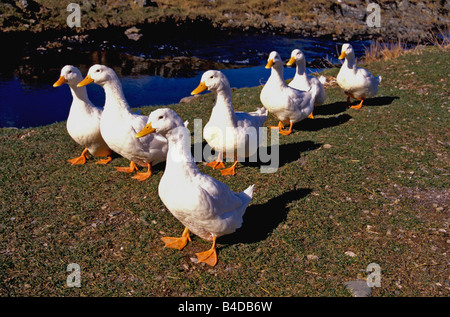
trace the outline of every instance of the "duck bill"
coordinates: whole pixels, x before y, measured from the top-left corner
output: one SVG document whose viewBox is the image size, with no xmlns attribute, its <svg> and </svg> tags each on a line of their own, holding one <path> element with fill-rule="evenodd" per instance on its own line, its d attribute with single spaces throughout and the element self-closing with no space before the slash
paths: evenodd
<svg viewBox="0 0 450 317">
<path fill-rule="evenodd" d="M 342 52 L 338 58 L 339 59 L 344 59 L 345 58 L 347 54 L 344 52 Z"/>
<path fill-rule="evenodd" d="M 60 76 L 60 77 L 53 85 L 53 87 L 58 87 L 66 83 L 67 83 L 67 81 L 64 76 Z"/>
<path fill-rule="evenodd" d="M 80 83 L 78 83 L 77 87 L 82 87 L 87 85 L 95 81 L 89 76 L 91 75 L 87 75 Z"/>
<path fill-rule="evenodd" d="M 270 69 L 273 65 L 274 64 L 273 59 L 269 59 L 268 62 L 265 67 L 266 69 Z"/>
<path fill-rule="evenodd" d="M 142 130 L 135 135 L 136 138 L 139 138 L 149 134 L 155 132 L 155 130 L 151 125 L 151 123 L 148 123 Z"/>
<path fill-rule="evenodd" d="M 295 62 L 295 60 L 296 62 L 295 57 L 291 57 L 289 61 L 288 61 L 286 65 L 288 66 L 292 66 Z"/>
<path fill-rule="evenodd" d="M 207 88 L 206 84 L 203 82 L 201 82 L 196 89 L 194 89 L 191 93 L 191 95 L 195 95 L 200 93 L 206 90 Z"/>
</svg>

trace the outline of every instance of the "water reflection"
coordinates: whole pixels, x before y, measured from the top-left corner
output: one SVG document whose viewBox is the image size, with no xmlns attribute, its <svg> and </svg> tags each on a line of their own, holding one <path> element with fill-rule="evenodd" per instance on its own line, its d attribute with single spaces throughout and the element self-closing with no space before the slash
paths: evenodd
<svg viewBox="0 0 450 317">
<path fill-rule="evenodd" d="M 113 68 L 121 79 L 125 95 L 131 107 L 137 107 L 147 105 L 165 105 L 179 102 L 181 98 L 188 96 L 197 85 L 204 70 L 211 69 L 222 69 L 229 80 L 232 87 L 251 87 L 260 85 L 268 79 L 270 72 L 264 68 L 268 54 L 273 50 L 277 50 L 283 58 L 287 60 L 293 48 L 302 48 L 309 62 L 320 59 L 338 63 L 337 52 L 342 43 L 321 39 L 303 39 L 285 36 L 226 34 L 222 36 L 195 37 L 187 39 L 180 36 L 171 38 L 171 44 L 149 41 L 140 43 L 139 47 L 124 47 L 111 41 L 106 44 L 99 44 L 97 48 L 65 45 L 55 49 L 39 49 L 26 56 L 11 55 L 0 69 L 0 127 L 33 127 L 66 120 L 72 99 L 67 85 L 57 88 L 51 86 L 57 80 L 61 67 L 67 64 L 77 66 L 84 75 L 92 64 L 104 64 Z M 104 91 L 97 85 L 87 86 L 90 98 L 95 105 L 102 107 L 104 103 Z M 364 49 L 370 42 L 352 43 L 358 56 L 362 55 Z M 285 79 L 294 77 L 294 68 L 285 68 Z"/>
</svg>

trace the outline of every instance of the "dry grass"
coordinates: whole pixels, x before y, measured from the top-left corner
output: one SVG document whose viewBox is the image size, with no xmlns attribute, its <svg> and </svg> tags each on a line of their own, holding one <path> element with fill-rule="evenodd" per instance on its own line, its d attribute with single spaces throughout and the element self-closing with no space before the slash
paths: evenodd
<svg viewBox="0 0 450 317">
<path fill-rule="evenodd" d="M 382 60 L 385 61 L 397 58 L 405 53 L 407 49 L 406 42 L 405 44 L 400 38 L 397 42 L 393 43 L 383 43 L 379 41 L 373 42 L 369 47 L 365 49 L 364 60 L 365 63 Z"/>
</svg>

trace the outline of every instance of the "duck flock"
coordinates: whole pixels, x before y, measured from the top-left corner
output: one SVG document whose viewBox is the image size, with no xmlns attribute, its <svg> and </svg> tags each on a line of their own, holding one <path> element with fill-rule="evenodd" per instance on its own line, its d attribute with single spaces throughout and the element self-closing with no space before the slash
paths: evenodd
<svg viewBox="0 0 450 317">
<path fill-rule="evenodd" d="M 118 172 L 132 173 L 138 170 L 138 165 L 147 168 L 146 172 L 138 172 L 132 177 L 142 182 L 152 176 L 152 166 L 165 161 L 165 170 L 158 187 L 159 197 L 167 208 L 185 227 L 181 237 L 163 237 L 164 246 L 181 250 L 190 241 L 190 232 L 213 243 L 210 249 L 197 254 L 198 261 L 213 266 L 217 264 L 216 238 L 234 232 L 242 225 L 244 213 L 253 196 L 254 184 L 239 193 L 234 192 L 224 183 L 200 171 L 191 153 L 190 143 L 191 137 L 187 125 L 174 110 L 167 108 L 156 109 L 148 116 L 132 113 L 124 95 L 119 78 L 111 68 L 99 64 L 91 66 L 85 79 L 75 66 L 67 65 L 62 68 L 59 80 L 54 83 L 54 88 L 68 83 L 73 98 L 66 126 L 71 138 L 84 148 L 81 156 L 68 160 L 73 165 L 85 164 L 89 153 L 96 157 L 104 157 L 95 163 L 108 164 L 112 159 L 110 155 L 114 152 L 131 161 L 128 167 L 115 167 Z M 232 104 L 232 93 L 229 82 L 222 72 L 215 70 L 206 71 L 202 76 L 200 84 L 192 92 L 193 96 L 207 90 L 214 92 L 216 97 L 209 121 L 204 128 L 204 139 L 218 154 L 217 160 L 207 163 L 210 168 L 220 169 L 222 175 L 235 175 L 239 156 L 250 157 L 248 130 L 263 128 L 269 112 L 279 120 L 278 126 L 269 126 L 286 136 L 292 133 L 293 124 L 309 117 L 313 119 L 313 108 L 324 103 L 326 96 L 324 87 L 325 77 L 317 78 L 306 74 L 306 59 L 300 49 L 294 49 L 287 66 L 296 65 L 296 74 L 288 86 L 283 77 L 284 62 L 276 51 L 270 53 L 266 67 L 272 71 L 260 94 L 261 107 L 250 113 L 234 111 Z M 350 44 L 343 44 L 339 59 L 345 59 L 337 77 L 337 83 L 344 90 L 349 105 L 351 98 L 360 100 L 360 104 L 351 108 L 360 109 L 365 99 L 373 97 L 377 92 L 382 76 L 375 77 L 368 71 L 356 66 L 354 50 Z M 103 110 L 95 107 L 89 99 L 85 86 L 91 83 L 101 85 L 105 92 L 105 102 Z M 222 160 L 226 157 L 234 160 L 232 167 L 226 168 Z"/>
</svg>

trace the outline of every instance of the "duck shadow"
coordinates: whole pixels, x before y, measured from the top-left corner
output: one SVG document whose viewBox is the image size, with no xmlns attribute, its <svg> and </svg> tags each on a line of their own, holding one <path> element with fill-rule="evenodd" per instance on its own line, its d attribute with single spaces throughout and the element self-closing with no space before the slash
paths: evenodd
<svg viewBox="0 0 450 317">
<path fill-rule="evenodd" d="M 339 114 L 346 111 L 348 107 L 346 102 L 336 102 L 329 104 L 325 104 L 315 107 L 313 113 L 315 116 L 318 115 L 334 115 Z"/>
<path fill-rule="evenodd" d="M 335 102 L 334 103 L 321 105 L 314 108 L 314 115 L 334 115 L 339 114 L 346 111 L 349 107 L 346 102 Z M 376 97 L 368 99 L 364 101 L 364 106 L 384 106 L 389 105 L 395 100 L 401 98 L 397 96 L 379 96 L 381 97 Z M 349 105 L 357 105 L 361 101 L 354 101 Z"/>
<path fill-rule="evenodd" d="M 321 118 L 307 119 L 297 123 L 297 128 L 294 124 L 294 129 L 302 131 L 318 131 L 323 129 L 337 126 L 346 123 L 353 117 L 347 114 L 341 114 L 341 115 L 333 117 Z"/>
<path fill-rule="evenodd" d="M 379 96 L 381 97 L 376 97 L 364 100 L 363 107 L 366 106 L 386 106 L 391 104 L 394 100 L 399 99 L 401 98 L 397 96 Z M 357 104 L 359 103 L 358 101 Z"/>
<path fill-rule="evenodd" d="M 262 241 L 266 239 L 271 232 L 282 222 L 286 219 L 289 210 L 288 205 L 292 202 L 303 198 L 310 194 L 312 190 L 308 188 L 301 188 L 292 190 L 270 199 L 266 203 L 260 204 L 250 205 L 247 209 L 243 217 L 243 223 L 241 227 L 231 234 L 220 237 L 217 240 L 218 243 L 223 244 L 251 243 Z"/>
<path fill-rule="evenodd" d="M 264 166 L 269 167 L 279 168 L 291 162 L 298 160 L 302 156 L 300 154 L 320 148 L 323 144 L 310 141 L 304 141 L 278 145 L 278 153 L 274 152 L 274 148 L 271 146 L 266 147 L 260 146 L 257 157 L 247 158 L 244 160 L 238 162 L 244 166 L 251 167 L 260 168 Z M 201 149 L 207 153 L 212 153 L 216 158 L 217 154 L 204 140 L 201 145 Z M 192 145 L 191 150 L 193 154 L 195 150 L 195 145 Z M 202 156 L 202 162 L 207 162 L 206 158 Z"/>
</svg>

